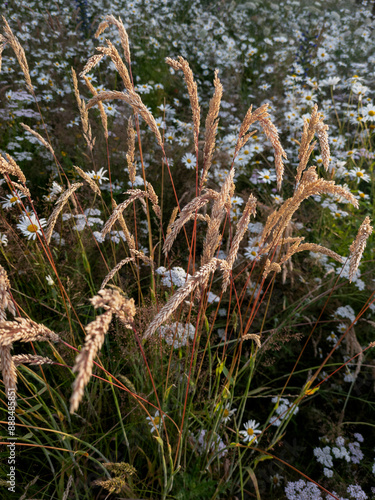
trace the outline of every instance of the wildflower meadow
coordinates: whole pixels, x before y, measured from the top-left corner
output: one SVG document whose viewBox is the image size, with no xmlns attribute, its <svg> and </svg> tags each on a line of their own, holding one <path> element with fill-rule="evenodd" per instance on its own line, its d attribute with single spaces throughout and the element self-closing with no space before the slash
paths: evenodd
<svg viewBox="0 0 375 500">
<path fill-rule="evenodd" d="M 14 0 L 2 2 L 0 32 L 0 333 L 1 404 L 0 497 L 9 500 L 157 500 L 265 500 L 375 500 L 375 262 L 373 224 L 375 213 L 375 2 L 367 0 L 250 0 Z"/>
</svg>

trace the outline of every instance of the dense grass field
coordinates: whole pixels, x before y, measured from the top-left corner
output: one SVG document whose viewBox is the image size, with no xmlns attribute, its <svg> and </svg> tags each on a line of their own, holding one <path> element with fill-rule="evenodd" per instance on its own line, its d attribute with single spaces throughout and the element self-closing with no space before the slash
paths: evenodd
<svg viewBox="0 0 375 500">
<path fill-rule="evenodd" d="M 375 6 L 371 1 L 147 0 L 12 1 L 3 2 L 0 35 L 1 70 L 0 75 L 0 301 L 1 499 L 37 500 L 204 499 L 357 500 L 375 499 L 375 289 L 373 220 L 375 209 L 374 137 L 375 121 Z"/>
</svg>

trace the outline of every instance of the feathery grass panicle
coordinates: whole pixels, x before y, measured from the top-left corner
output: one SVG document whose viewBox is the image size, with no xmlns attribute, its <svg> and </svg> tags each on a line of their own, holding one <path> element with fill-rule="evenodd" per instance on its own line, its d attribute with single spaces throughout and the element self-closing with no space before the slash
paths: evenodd
<svg viewBox="0 0 375 500">
<path fill-rule="evenodd" d="M 10 291 L 11 286 L 8 278 L 6 270 L 0 265 L 0 320 L 5 321 L 6 319 L 6 313 L 7 309 L 14 317 L 16 315 L 16 311 Z"/>
<path fill-rule="evenodd" d="M 95 143 L 95 138 L 92 137 L 91 127 L 89 122 L 88 115 L 88 108 L 85 103 L 80 97 L 78 86 L 78 83 L 75 71 L 73 68 L 71 68 L 74 91 L 76 99 L 80 114 L 83 132 L 84 137 L 89 148 L 91 152 Z"/>
<path fill-rule="evenodd" d="M 102 124 L 104 131 L 104 135 L 107 140 L 108 138 L 108 122 L 104 107 L 101 101 L 100 103 L 99 101 L 98 105 L 101 118 Z M 82 76 L 86 84 L 93 96 L 96 96 L 98 93 L 95 88 L 90 81 L 86 76 Z"/>
<path fill-rule="evenodd" d="M 329 127 L 321 121 L 316 125 L 316 130 L 315 132 L 318 137 L 320 145 L 322 158 L 325 169 L 327 171 L 329 167 L 330 157 L 330 149 L 329 144 L 328 133 Z"/>
<path fill-rule="evenodd" d="M 47 227 L 45 231 L 45 235 L 47 244 L 50 244 L 51 239 L 52 235 L 58 216 L 67 202 L 69 198 L 79 187 L 83 186 L 83 183 L 74 183 L 65 191 L 60 195 L 55 204 L 55 207 L 50 216 L 47 222 Z"/>
<path fill-rule="evenodd" d="M 256 334 L 244 334 L 246 335 L 242 336 L 240 340 L 242 341 L 249 340 L 254 340 L 258 348 L 262 347 L 261 346 L 260 335 Z"/>
<path fill-rule="evenodd" d="M 73 384 L 73 392 L 70 401 L 70 413 L 75 412 L 78 408 L 84 393 L 84 389 L 91 378 L 94 359 L 102 346 L 113 315 L 111 309 L 99 316 L 85 328 L 87 333 L 84 346 L 77 357 L 72 371 L 78 374 Z"/>
<path fill-rule="evenodd" d="M 22 354 L 18 355 L 13 355 L 13 361 L 16 367 L 17 366 L 24 364 L 28 364 L 38 366 L 44 364 L 54 364 L 54 361 L 47 357 L 42 356 L 38 355 L 26 354 Z"/>
<path fill-rule="evenodd" d="M 280 261 L 280 263 L 284 263 L 293 255 L 300 252 L 305 251 L 310 251 L 316 253 L 320 253 L 328 256 L 340 263 L 343 263 L 344 261 L 343 257 L 331 250 L 321 245 L 316 244 L 312 243 L 306 243 L 300 244 L 297 242 L 294 244 L 297 246 L 291 246 L 290 250 L 283 257 Z"/>
<path fill-rule="evenodd" d="M 14 181 L 11 183 L 12 187 L 17 189 L 25 195 L 26 197 L 31 198 L 31 194 L 29 189 L 24 185 L 18 183 Z"/>
<path fill-rule="evenodd" d="M 211 190 L 200 196 L 195 198 L 186 205 L 180 213 L 177 221 L 173 222 L 172 219 L 174 219 L 173 214 L 169 223 L 166 239 L 164 243 L 163 250 L 164 254 L 166 254 L 170 251 L 173 244 L 179 232 L 186 223 L 193 218 L 194 218 L 197 211 L 208 203 L 209 201 L 214 200 L 218 197 L 218 193 Z M 178 208 L 177 206 L 174 210 L 177 215 Z"/>
<path fill-rule="evenodd" d="M 356 335 L 354 326 L 352 325 L 349 329 L 346 336 L 346 349 L 348 354 L 350 358 L 357 354 L 357 361 L 356 368 L 353 374 L 353 377 L 356 378 L 360 372 L 364 357 L 363 350 L 362 346 L 360 344 Z"/>
<path fill-rule="evenodd" d="M 315 165 L 303 173 L 301 181 L 298 185 L 292 197 L 285 201 L 279 210 L 275 211 L 268 217 L 261 238 L 261 246 L 269 238 L 274 246 L 278 245 L 282 237 L 284 229 L 288 226 L 293 215 L 300 206 L 303 201 L 311 196 L 321 194 L 332 194 L 346 199 L 354 206 L 358 209 L 358 201 L 347 188 L 335 184 L 335 181 L 327 181 L 318 177 Z"/>
<path fill-rule="evenodd" d="M 268 259 L 267 258 L 263 274 L 262 276 L 263 280 L 265 280 L 269 273 L 273 272 L 278 273 L 281 271 L 281 267 L 278 263 L 274 262 L 270 263 L 272 262 Z"/>
<path fill-rule="evenodd" d="M 70 489 L 73 483 L 73 475 L 70 475 L 67 484 L 66 489 L 65 489 L 61 500 L 68 500 L 68 497 Z"/>
<path fill-rule="evenodd" d="M 117 495 L 121 493 L 124 489 L 126 487 L 127 483 L 124 477 L 122 476 L 118 476 L 108 479 L 97 479 L 92 482 L 93 486 L 98 486 L 106 490 L 111 494 L 115 494 Z"/>
<path fill-rule="evenodd" d="M 135 131 L 134 131 L 132 118 L 130 117 L 128 121 L 127 135 L 128 139 L 128 151 L 126 155 L 129 175 L 130 181 L 133 187 L 134 186 L 136 174 L 135 159 L 134 155 L 135 151 Z"/>
<path fill-rule="evenodd" d="M 92 69 L 101 61 L 104 56 L 104 54 L 95 54 L 89 58 L 83 69 L 79 75 L 83 79 L 90 70 Z"/>
<path fill-rule="evenodd" d="M 182 70 L 185 80 L 187 87 L 190 103 L 191 108 L 193 116 L 194 134 L 194 141 L 197 148 L 199 135 L 200 125 L 200 109 L 197 88 L 197 84 L 194 80 L 193 72 L 190 67 L 188 62 L 182 57 L 178 55 L 178 61 L 168 57 L 165 59 L 166 63 L 170 65 L 173 69 L 178 70 Z"/>
<path fill-rule="evenodd" d="M 101 232 L 103 239 L 108 232 L 109 232 L 113 225 L 120 217 L 125 209 L 134 201 L 138 199 L 144 199 L 144 196 L 149 197 L 148 193 L 144 191 L 139 189 L 129 190 L 123 194 L 129 194 L 130 196 L 129 198 L 120 204 L 115 206 L 114 210 L 109 218 L 106 222 Z"/>
<path fill-rule="evenodd" d="M 110 40 L 107 39 L 106 42 L 108 47 L 98 47 L 97 50 L 106 55 L 110 57 L 120 75 L 126 90 L 131 91 L 133 87 L 129 74 L 128 70 L 117 50 Z"/>
<path fill-rule="evenodd" d="M 357 270 L 363 253 L 366 246 L 367 240 L 372 233 L 374 228 L 370 224 L 370 218 L 367 216 L 362 223 L 359 229 L 356 237 L 350 247 L 350 251 L 349 276 L 349 281 L 351 282 Z"/>
<path fill-rule="evenodd" d="M 213 257 L 220 243 L 221 239 L 220 226 L 226 212 L 226 210 L 230 208 L 232 192 L 233 180 L 235 171 L 233 167 L 228 174 L 223 184 L 220 192 L 212 207 L 211 217 L 208 226 L 206 236 L 203 247 L 203 253 L 201 261 L 202 266 L 208 263 Z"/>
<path fill-rule="evenodd" d="M 149 257 L 144 254 L 144 252 L 134 249 L 130 249 L 130 253 L 135 257 L 140 259 L 147 265 L 148 265 L 152 268 L 154 268 L 155 264 L 153 260 Z"/>
<path fill-rule="evenodd" d="M 235 157 L 240 150 L 246 143 L 250 136 L 256 132 L 254 131 L 247 134 L 247 133 L 251 125 L 262 118 L 265 118 L 269 116 L 267 112 L 269 104 L 265 103 L 253 112 L 252 109 L 252 104 L 246 114 L 243 120 L 241 125 L 237 142 L 234 152 Z"/>
<path fill-rule="evenodd" d="M 106 100 L 119 99 L 124 101 L 130 105 L 136 113 L 138 112 L 154 133 L 156 137 L 158 144 L 163 148 L 163 141 L 159 130 L 156 123 L 155 119 L 152 114 L 147 108 L 142 101 L 140 97 L 134 90 L 129 90 L 125 92 L 113 91 L 104 91 L 93 97 L 87 104 L 87 109 L 89 109 L 95 105 L 100 101 Z"/>
<path fill-rule="evenodd" d="M 26 178 L 21 169 L 15 161 L 10 155 L 6 153 L 6 160 L 0 153 L 0 173 L 4 174 L 13 175 L 18 178 L 18 179 L 22 184 L 26 184 Z"/>
<path fill-rule="evenodd" d="M 12 345 L 4 346 L 0 344 L 0 353 L 1 369 L 3 381 L 5 389 L 5 394 L 7 395 L 9 390 L 17 391 L 17 373 L 14 361 L 12 357 L 11 352 Z"/>
<path fill-rule="evenodd" d="M 100 287 L 100 289 L 104 289 L 104 288 L 107 284 L 120 269 L 126 264 L 130 262 L 134 262 L 134 257 L 129 257 L 127 258 L 122 260 L 107 274 L 102 283 Z"/>
<path fill-rule="evenodd" d="M 184 285 L 178 289 L 165 305 L 154 318 L 149 325 L 144 333 L 144 339 L 146 339 L 155 333 L 156 331 L 173 313 L 187 296 L 191 293 L 200 285 L 201 285 L 209 279 L 209 275 L 217 269 L 222 264 L 220 259 L 213 258 L 211 261 L 201 267 L 193 276 L 189 277 Z"/>
<path fill-rule="evenodd" d="M 283 158 L 287 159 L 287 155 L 280 143 L 278 132 L 275 126 L 271 121 L 267 113 L 267 116 L 264 115 L 258 119 L 266 136 L 270 141 L 274 150 L 275 154 L 275 168 L 277 180 L 277 189 L 280 190 L 284 172 Z"/>
<path fill-rule="evenodd" d="M 135 241 L 133 236 L 129 231 L 122 213 L 121 213 L 118 219 L 119 222 L 122 229 L 124 233 L 125 238 L 129 246 L 130 250 L 135 250 Z M 115 200 L 113 198 L 112 200 L 112 207 L 114 210 L 118 206 Z"/>
<path fill-rule="evenodd" d="M 85 327 L 87 333 L 84 346 L 77 357 L 72 371 L 78 374 L 73 384 L 73 392 L 70 401 L 70 414 L 77 410 L 84 393 L 84 389 L 91 377 L 94 359 L 101 348 L 114 313 L 122 323 L 127 327 L 131 327 L 136 311 L 133 299 L 128 300 L 120 294 L 117 290 L 107 289 L 102 289 L 90 301 L 95 309 L 100 308 L 106 309 L 104 313 L 100 315 Z"/>
<path fill-rule="evenodd" d="M 0 43 L 0 71 L 1 73 L 2 61 L 2 53 L 5 47 L 5 43 Z"/>
<path fill-rule="evenodd" d="M 247 231 L 249 222 L 251 215 L 255 216 L 256 212 L 256 207 L 257 201 L 255 197 L 251 194 L 249 197 L 244 209 L 243 213 L 237 225 L 236 233 L 232 241 L 228 255 L 226 259 L 228 266 L 223 273 L 223 278 L 222 289 L 223 293 L 225 292 L 229 283 L 230 279 L 230 273 L 233 267 L 233 265 L 237 256 L 240 243 L 242 240 L 246 231 Z"/>
<path fill-rule="evenodd" d="M 23 123 L 20 123 L 20 124 L 24 129 L 30 133 L 39 140 L 39 142 L 43 145 L 51 152 L 52 156 L 55 156 L 55 153 L 51 145 L 37 132 L 33 130 L 27 125 Z"/>
<path fill-rule="evenodd" d="M 2 17 L 4 24 L 4 36 L 7 43 L 9 43 L 15 54 L 19 64 L 24 74 L 26 85 L 30 93 L 34 95 L 34 89 L 32 84 L 27 61 L 24 50 L 20 44 L 17 38 L 13 33 L 11 29 L 4 16 Z"/>
<path fill-rule="evenodd" d="M 200 184 L 200 188 L 201 190 L 207 180 L 207 174 L 211 165 L 213 153 L 215 146 L 216 137 L 219 120 L 220 105 L 223 92 L 223 87 L 218 76 L 218 70 L 215 71 L 214 83 L 215 91 L 210 103 L 205 125 L 205 142 L 203 154 L 203 166 Z"/>
<path fill-rule="evenodd" d="M 55 364 L 50 358 L 37 355 L 25 354 L 16 355 L 10 356 L 12 346 L 4 346 L 4 347 L 0 345 L 0 371 L 2 372 L 5 389 L 7 392 L 7 389 L 17 389 L 17 374 L 16 367 L 21 365 L 28 364 L 35 366 L 46 364 Z"/>
<path fill-rule="evenodd" d="M 328 125 L 323 124 L 323 117 L 318 112 L 318 106 L 315 104 L 311 113 L 310 119 L 304 119 L 304 124 L 298 157 L 299 159 L 299 163 L 295 180 L 297 185 L 299 183 L 303 171 L 306 167 L 311 154 L 316 144 L 316 140 L 311 144 L 315 134 L 317 135 L 320 143 L 322 155 L 323 163 L 326 170 L 328 169 L 330 158 L 330 151 L 328 139 Z"/>
<path fill-rule="evenodd" d="M 108 21 L 107 20 L 103 20 L 99 25 L 95 33 L 95 38 L 98 38 L 109 26 L 110 25 Z"/>
<path fill-rule="evenodd" d="M 44 341 L 49 340 L 55 342 L 59 342 L 59 336 L 42 324 L 39 324 L 29 319 L 16 317 L 14 321 L 0 321 L 0 345 L 7 346 L 12 344 L 17 341 L 23 342 Z"/>
<path fill-rule="evenodd" d="M 160 222 L 161 218 L 161 211 L 160 207 L 158 203 L 158 198 L 151 183 L 147 182 L 146 181 L 148 195 L 152 205 L 155 213 L 159 220 Z"/>
<path fill-rule="evenodd" d="M 122 21 L 120 17 L 117 19 L 112 15 L 107 15 L 105 19 L 105 20 L 108 24 L 108 27 L 110 23 L 111 24 L 115 25 L 118 29 L 120 37 L 121 44 L 124 52 L 125 59 L 130 67 L 131 61 L 130 48 L 128 35 Z"/>
<path fill-rule="evenodd" d="M 270 141 L 275 153 L 275 167 L 277 179 L 277 188 L 280 190 L 284 171 L 283 158 L 287 159 L 287 156 L 280 142 L 278 132 L 274 124 L 271 122 L 270 117 L 267 111 L 269 105 L 265 103 L 253 112 L 251 105 L 246 114 L 241 125 L 237 142 L 234 153 L 234 158 L 248 140 L 256 131 L 254 131 L 247 133 L 251 125 L 258 121 L 260 124 L 266 136 Z"/>
<path fill-rule="evenodd" d="M 94 180 L 85 172 L 79 167 L 77 166 L 73 166 L 73 167 L 76 171 L 89 185 L 93 192 L 101 196 L 101 192 L 98 186 Z"/>
<path fill-rule="evenodd" d="M 167 238 L 172 231 L 172 228 L 177 216 L 179 209 L 177 205 L 173 210 L 168 224 L 166 232 L 166 233 Z"/>
</svg>

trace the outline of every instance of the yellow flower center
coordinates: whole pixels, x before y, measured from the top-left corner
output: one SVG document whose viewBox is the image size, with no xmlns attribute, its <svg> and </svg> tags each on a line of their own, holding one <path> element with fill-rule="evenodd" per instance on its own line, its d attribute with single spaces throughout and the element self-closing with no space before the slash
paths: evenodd
<svg viewBox="0 0 375 500">
<path fill-rule="evenodd" d="M 252 428 L 248 428 L 247 430 L 247 434 L 250 436 L 251 436 L 255 433 L 254 432 Z"/>
<path fill-rule="evenodd" d="M 371 110 L 368 112 L 369 116 L 374 116 L 375 115 L 375 111 Z"/>
<path fill-rule="evenodd" d="M 365 194 L 364 193 L 360 193 L 360 195 L 358 195 L 362 198 L 365 198 Z"/>
<path fill-rule="evenodd" d="M 27 230 L 32 233 L 36 233 L 38 230 L 38 226 L 34 225 L 35 224 L 31 224 L 27 226 Z"/>
<path fill-rule="evenodd" d="M 226 418 L 229 416 L 229 410 L 226 408 L 225 408 L 223 413 L 223 417 Z"/>
<path fill-rule="evenodd" d="M 158 416 L 156 416 L 153 420 L 154 425 L 157 426 L 159 425 L 160 421 L 160 417 Z"/>
<path fill-rule="evenodd" d="M 356 172 L 356 176 L 359 177 L 363 177 L 363 173 L 361 171 L 357 171 L 359 172 Z"/>
<path fill-rule="evenodd" d="M 311 100 L 311 96 L 306 96 L 306 100 Z"/>
<path fill-rule="evenodd" d="M 266 179 L 270 179 L 269 175 L 266 174 L 264 177 Z"/>
<path fill-rule="evenodd" d="M 12 203 L 15 203 L 18 199 L 16 196 L 14 196 L 11 198 L 10 199 L 9 201 Z"/>
</svg>

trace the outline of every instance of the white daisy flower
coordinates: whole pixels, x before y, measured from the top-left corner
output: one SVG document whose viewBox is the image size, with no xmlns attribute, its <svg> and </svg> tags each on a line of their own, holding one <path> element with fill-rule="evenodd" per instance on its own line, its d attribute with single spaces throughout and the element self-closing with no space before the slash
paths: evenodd
<svg viewBox="0 0 375 500">
<path fill-rule="evenodd" d="M 366 182 L 369 182 L 370 180 L 370 176 L 363 170 L 358 167 L 355 167 L 349 171 L 349 173 L 350 177 L 354 180 L 357 180 L 358 183 L 362 180 Z"/>
<path fill-rule="evenodd" d="M 46 278 L 47 283 L 49 286 L 53 286 L 55 284 L 51 276 L 49 275 L 47 275 Z"/>
<path fill-rule="evenodd" d="M 270 184 L 272 181 L 276 181 L 276 175 L 269 170 L 268 169 L 264 169 L 258 172 L 259 179 L 261 182 Z"/>
<path fill-rule="evenodd" d="M 374 122 L 375 120 L 375 106 L 371 104 L 368 105 L 362 109 L 363 119 L 363 120 L 367 122 L 368 121 Z"/>
<path fill-rule="evenodd" d="M 114 105 L 110 104 L 107 104 L 103 103 L 103 105 L 105 112 L 107 115 L 108 116 L 114 116 L 116 113 L 117 109 Z"/>
<path fill-rule="evenodd" d="M 8 243 L 8 239 L 6 235 L 1 233 L 0 234 L 0 245 L 5 246 L 3 247 L 7 246 Z"/>
<path fill-rule="evenodd" d="M 182 158 L 182 161 L 184 164 L 188 169 L 192 169 L 195 168 L 196 162 L 196 156 L 190 153 L 186 153 Z"/>
<path fill-rule="evenodd" d="M 96 172 L 94 171 L 88 172 L 88 174 L 92 179 L 96 180 L 101 184 L 103 180 L 109 180 L 108 178 L 103 175 L 108 171 L 103 169 L 105 168 L 102 168 Z"/>
<path fill-rule="evenodd" d="M 240 431 L 240 434 L 244 435 L 243 436 L 243 440 L 244 442 L 248 442 L 250 443 L 257 440 L 257 434 L 261 434 L 261 430 L 258 430 L 258 427 L 261 425 L 254 420 L 249 420 L 248 422 L 244 424 L 245 430 Z"/>
<path fill-rule="evenodd" d="M 31 239 L 35 240 L 37 233 L 42 236 L 41 228 L 45 227 L 47 223 L 46 219 L 42 218 L 38 220 L 34 213 L 29 216 L 22 216 L 19 223 L 18 222 L 17 227 L 23 234 L 26 237 L 30 240 Z"/>
<path fill-rule="evenodd" d="M 152 433 L 157 429 L 160 431 L 162 420 L 162 419 L 159 414 L 159 410 L 158 409 L 155 413 L 154 417 L 146 417 L 146 420 L 148 420 L 148 423 L 151 427 L 151 433 Z"/>
<path fill-rule="evenodd" d="M 231 408 L 230 404 L 228 402 L 225 407 L 222 414 L 222 420 L 225 424 L 226 423 L 230 420 L 233 415 L 237 410 L 236 408 L 232 409 Z"/>
<path fill-rule="evenodd" d="M 20 192 L 16 190 L 11 194 L 7 194 L 5 198 L 2 198 L 6 201 L 2 202 L 2 207 L 6 209 L 8 209 L 20 202 L 20 198 L 24 198 L 26 196 Z"/>
</svg>

